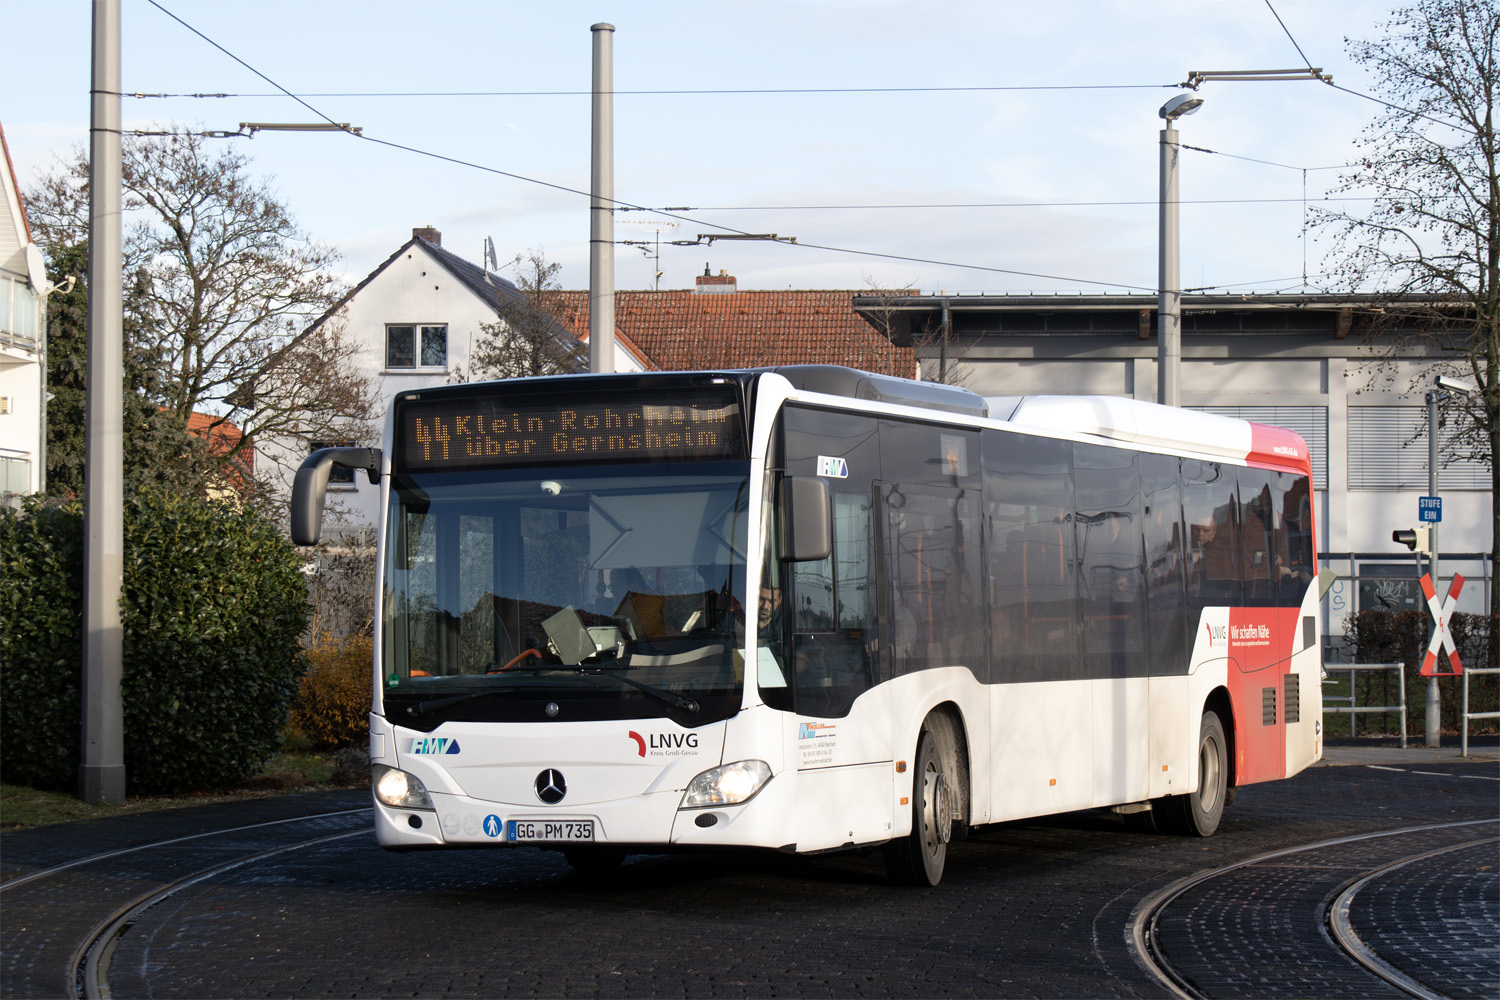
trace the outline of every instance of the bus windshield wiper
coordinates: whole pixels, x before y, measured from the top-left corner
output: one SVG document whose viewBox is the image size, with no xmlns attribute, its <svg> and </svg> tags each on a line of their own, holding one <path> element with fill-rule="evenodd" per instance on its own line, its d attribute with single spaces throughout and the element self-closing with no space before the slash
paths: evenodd
<svg viewBox="0 0 1500 1000">
<path fill-rule="evenodd" d="M 633 678 L 624 672 L 628 668 L 624 666 L 602 667 L 595 666 L 586 668 L 601 673 L 609 673 L 616 676 L 621 681 L 688 713 L 697 713 L 700 707 L 698 702 Z"/>
<path fill-rule="evenodd" d="M 469 692 L 408 706 L 406 710 L 408 715 L 417 716 L 472 700 L 500 693 L 505 689 L 497 689 Z"/>
</svg>

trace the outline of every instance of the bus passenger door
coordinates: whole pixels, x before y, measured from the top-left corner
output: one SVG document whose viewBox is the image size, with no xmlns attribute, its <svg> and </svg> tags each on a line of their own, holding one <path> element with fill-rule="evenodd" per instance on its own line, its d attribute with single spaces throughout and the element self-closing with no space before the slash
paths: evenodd
<svg viewBox="0 0 1500 1000">
<path fill-rule="evenodd" d="M 868 493 L 841 491 L 836 483 L 830 494 L 833 546 L 827 559 L 789 564 L 787 611 L 792 633 L 790 663 L 795 709 L 795 761 L 798 783 L 797 843 L 799 850 L 818 850 L 878 842 L 891 836 L 893 781 L 886 733 L 890 710 L 890 690 L 876 686 L 872 650 L 874 615 L 872 581 L 870 500 Z"/>
</svg>

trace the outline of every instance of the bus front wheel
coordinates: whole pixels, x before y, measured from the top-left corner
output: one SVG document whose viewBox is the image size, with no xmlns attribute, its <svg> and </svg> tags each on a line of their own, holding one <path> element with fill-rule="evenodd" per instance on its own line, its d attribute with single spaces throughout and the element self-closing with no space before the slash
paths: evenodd
<svg viewBox="0 0 1500 1000">
<path fill-rule="evenodd" d="M 899 885 L 936 886 L 942 877 L 948 844 L 952 837 L 953 821 L 949 783 L 937 739 L 925 726 L 918 742 L 911 799 L 912 831 L 906 838 L 888 843 L 885 848 L 886 867 L 890 878 Z"/>
<path fill-rule="evenodd" d="M 1170 798 L 1163 804 L 1171 827 L 1176 832 L 1192 836 L 1209 837 L 1216 831 L 1228 800 L 1228 767 L 1227 744 L 1222 724 L 1216 712 L 1208 711 L 1201 717 L 1198 760 L 1199 782 L 1195 792 Z"/>
</svg>

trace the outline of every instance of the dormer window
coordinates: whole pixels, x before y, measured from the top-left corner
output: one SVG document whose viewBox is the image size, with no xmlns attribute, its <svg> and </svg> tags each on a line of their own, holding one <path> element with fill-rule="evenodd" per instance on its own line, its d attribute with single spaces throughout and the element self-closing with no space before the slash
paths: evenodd
<svg viewBox="0 0 1500 1000">
<path fill-rule="evenodd" d="M 387 325 L 386 369 L 445 369 L 447 364 L 447 325 Z"/>
</svg>

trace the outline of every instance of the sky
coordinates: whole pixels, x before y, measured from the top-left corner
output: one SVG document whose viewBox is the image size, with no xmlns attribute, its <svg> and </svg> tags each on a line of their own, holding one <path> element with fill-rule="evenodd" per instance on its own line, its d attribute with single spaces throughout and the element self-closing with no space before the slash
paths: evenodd
<svg viewBox="0 0 1500 1000">
<path fill-rule="evenodd" d="M 1383 0 L 991 0 L 760 0 L 756 3 L 660 0 L 422 0 L 122 0 L 124 92 L 167 96 L 124 99 L 124 127 L 237 131 L 241 122 L 349 122 L 364 134 L 267 132 L 222 140 L 245 154 L 311 238 L 338 248 L 343 279 L 358 282 L 425 225 L 441 230 L 444 247 L 478 264 L 490 238 L 502 264 L 536 249 L 560 265 L 563 288 L 588 287 L 592 24 L 613 24 L 615 199 L 634 207 L 679 209 L 668 215 L 617 211 L 614 237 L 662 247 L 616 246 L 616 288 L 689 288 L 704 269 L 734 275 L 741 290 L 917 288 L 926 293 L 1154 292 L 1157 286 L 1160 109 L 1192 71 L 1318 67 L 1355 95 L 1320 82 L 1204 82 L 1200 111 L 1180 121 L 1181 163 L 1181 285 L 1190 290 L 1277 292 L 1327 288 L 1333 235 L 1307 227 L 1308 204 L 1334 192 L 1362 130 L 1379 112 L 1367 73 L 1347 57 L 1345 38 L 1378 39 L 1389 8 Z M 0 63 L 0 119 L 23 192 L 88 139 L 92 5 L 82 0 L 6 0 L 7 51 Z M 726 231 L 794 237 L 798 244 L 740 241 L 671 246 Z"/>
</svg>

